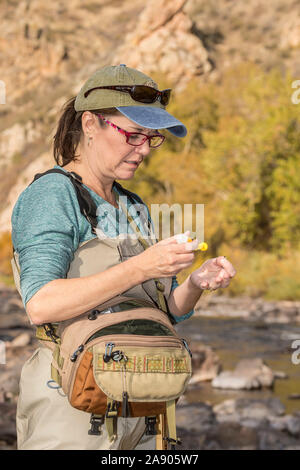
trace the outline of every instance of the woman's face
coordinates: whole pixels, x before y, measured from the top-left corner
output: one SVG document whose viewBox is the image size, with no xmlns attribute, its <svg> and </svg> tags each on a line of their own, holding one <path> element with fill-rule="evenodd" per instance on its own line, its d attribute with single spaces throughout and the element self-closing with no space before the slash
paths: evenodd
<svg viewBox="0 0 300 470">
<path fill-rule="evenodd" d="M 107 123 L 103 128 L 99 125 L 98 117 L 94 114 L 89 112 L 85 112 L 82 117 L 82 124 L 85 135 L 85 141 L 87 142 L 88 136 L 92 136 L 92 142 L 89 147 L 85 142 L 85 155 L 88 160 L 88 164 L 95 176 L 100 176 L 108 180 L 116 180 L 114 179 L 126 180 L 131 179 L 134 175 L 136 170 L 150 151 L 148 140 L 139 146 L 135 146 L 129 145 L 126 141 L 126 137 L 117 130 Z M 122 114 L 104 117 L 119 127 L 129 132 L 141 132 L 150 135 L 156 134 L 156 130 L 143 128 L 128 119 Z"/>
</svg>

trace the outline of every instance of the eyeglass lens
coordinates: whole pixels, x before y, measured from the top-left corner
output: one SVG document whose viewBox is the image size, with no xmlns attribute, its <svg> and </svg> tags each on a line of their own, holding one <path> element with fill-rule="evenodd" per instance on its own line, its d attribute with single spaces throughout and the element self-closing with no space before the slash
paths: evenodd
<svg viewBox="0 0 300 470">
<path fill-rule="evenodd" d="M 131 134 L 128 138 L 128 143 L 132 145 L 137 146 L 142 145 L 147 139 L 146 137 L 140 134 Z M 164 137 L 162 136 L 148 136 L 150 137 L 149 142 L 149 146 L 152 147 L 156 147 L 160 145 L 164 140 Z"/>
</svg>

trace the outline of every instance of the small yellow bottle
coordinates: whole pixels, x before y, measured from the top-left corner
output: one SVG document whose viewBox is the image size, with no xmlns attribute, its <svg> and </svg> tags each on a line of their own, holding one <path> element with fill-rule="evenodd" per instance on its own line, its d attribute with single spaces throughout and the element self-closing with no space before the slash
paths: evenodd
<svg viewBox="0 0 300 470">
<path fill-rule="evenodd" d="M 203 242 L 202 241 L 194 251 L 205 251 L 209 248 L 208 247 L 207 243 Z M 188 238 L 187 242 L 192 242 L 193 240 L 192 238 Z"/>
<path fill-rule="evenodd" d="M 196 239 L 194 238 L 189 237 L 185 234 L 180 234 L 176 236 L 178 244 L 179 243 L 193 242 Z M 209 248 L 208 247 L 207 243 L 203 242 L 200 242 L 195 250 L 192 251 L 205 251 Z"/>
<path fill-rule="evenodd" d="M 209 248 L 208 247 L 207 243 L 203 242 L 201 244 L 200 242 L 196 250 L 195 251 L 199 250 L 201 251 L 205 251 Z"/>
</svg>

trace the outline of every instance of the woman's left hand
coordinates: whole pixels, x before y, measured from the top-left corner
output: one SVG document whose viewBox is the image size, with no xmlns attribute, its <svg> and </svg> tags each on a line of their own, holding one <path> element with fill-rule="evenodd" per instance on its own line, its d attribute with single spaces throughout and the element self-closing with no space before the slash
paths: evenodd
<svg viewBox="0 0 300 470">
<path fill-rule="evenodd" d="M 223 256 L 222 256 L 205 261 L 201 267 L 196 270 L 190 275 L 190 279 L 193 285 L 198 288 L 210 290 L 215 290 L 219 288 L 226 288 L 230 283 L 231 279 L 235 276 L 236 272 L 234 268 L 230 262 Z"/>
</svg>

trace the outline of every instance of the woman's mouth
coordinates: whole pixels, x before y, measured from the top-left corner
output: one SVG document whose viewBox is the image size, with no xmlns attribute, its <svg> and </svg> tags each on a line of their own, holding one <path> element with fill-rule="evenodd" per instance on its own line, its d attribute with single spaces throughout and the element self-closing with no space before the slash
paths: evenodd
<svg viewBox="0 0 300 470">
<path fill-rule="evenodd" d="M 139 162 L 127 161 L 124 162 L 128 164 L 133 168 L 137 168 L 139 166 Z"/>
</svg>

